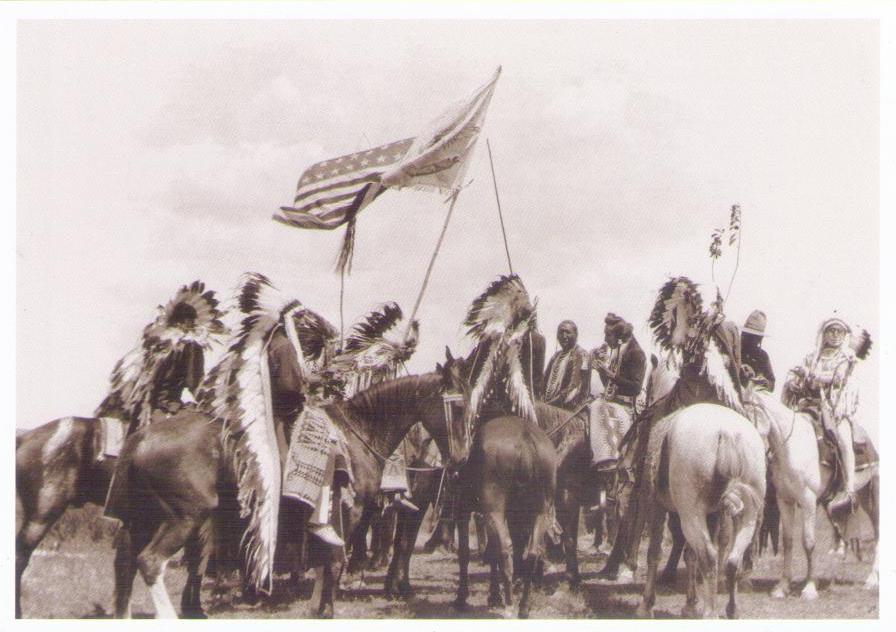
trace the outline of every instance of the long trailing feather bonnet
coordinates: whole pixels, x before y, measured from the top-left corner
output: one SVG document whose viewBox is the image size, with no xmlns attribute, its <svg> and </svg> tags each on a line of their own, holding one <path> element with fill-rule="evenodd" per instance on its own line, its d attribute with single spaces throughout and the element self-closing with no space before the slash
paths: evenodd
<svg viewBox="0 0 896 632">
<path fill-rule="evenodd" d="M 531 300 L 520 278 L 516 274 L 500 277 L 473 301 L 464 323 L 468 327 L 467 333 L 476 344 L 476 356 L 473 361 L 473 373 L 470 377 L 471 389 L 465 412 L 467 427 L 471 428 L 486 398 L 497 388 L 504 387 L 513 412 L 534 422 L 536 418 L 532 394 L 527 385 L 520 355 L 524 338 L 536 327 L 536 305 Z"/>
<path fill-rule="evenodd" d="M 299 301 L 286 299 L 262 274 L 250 273 L 243 276 L 238 290 L 236 303 L 243 318 L 226 354 L 208 375 L 201 396 L 201 402 L 212 417 L 221 422 L 224 444 L 231 459 L 239 490 L 238 497 L 242 517 L 249 517 L 249 524 L 243 539 L 248 582 L 258 590 L 269 594 L 272 588 L 274 555 L 276 545 L 282 476 L 279 452 L 275 434 L 267 351 L 271 338 L 278 329 L 283 328 L 296 351 L 296 360 L 303 371 L 307 369 L 306 361 L 319 356 L 336 333 L 332 325 L 319 315 L 303 307 Z"/>
<path fill-rule="evenodd" d="M 182 286 L 171 300 L 164 306 L 159 305 L 156 319 L 145 327 L 140 342 L 117 362 L 110 377 L 110 391 L 95 411 L 97 417 L 120 415 L 129 420 L 137 420 L 139 427 L 149 423 L 152 411 L 151 398 L 158 371 L 170 357 L 179 352 L 186 344 L 193 343 L 199 344 L 203 351 L 207 351 L 227 333 L 214 291 L 205 289 L 204 282 L 198 281 Z M 188 326 L 183 316 L 186 312 L 192 319 L 192 325 Z"/>
<path fill-rule="evenodd" d="M 661 287 L 649 319 L 649 323 L 658 346 L 667 353 L 679 355 L 685 364 L 695 362 L 700 363 L 699 370 L 713 387 L 720 402 L 740 413 L 744 413 L 739 392 L 726 366 L 725 354 L 713 335 L 715 328 L 723 326 L 724 320 L 720 296 L 705 311 L 703 299 L 696 284 L 685 276 L 671 278 Z M 741 367 L 734 367 L 738 373 Z M 731 357 L 730 362 L 737 361 Z"/>
<path fill-rule="evenodd" d="M 350 396 L 376 383 L 395 378 L 401 368 L 415 352 L 419 337 L 419 322 L 414 319 L 405 338 L 392 337 L 388 336 L 403 318 L 402 309 L 394 302 L 388 302 L 371 311 L 359 322 L 353 326 L 346 340 L 344 351 L 329 364 L 328 368 L 343 378 L 346 385 L 345 396 Z"/>
</svg>

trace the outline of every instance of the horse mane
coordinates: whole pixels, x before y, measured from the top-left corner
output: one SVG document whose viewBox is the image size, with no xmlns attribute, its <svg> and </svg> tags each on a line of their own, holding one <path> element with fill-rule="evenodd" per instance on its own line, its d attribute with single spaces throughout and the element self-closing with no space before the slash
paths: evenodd
<svg viewBox="0 0 896 632">
<path fill-rule="evenodd" d="M 425 373 L 426 374 L 404 376 L 375 384 L 357 393 L 346 401 L 349 410 L 372 430 L 385 424 L 385 419 L 401 414 L 406 402 L 421 398 L 421 388 L 430 389 L 435 393 L 441 389 L 441 378 L 437 372 Z"/>
<path fill-rule="evenodd" d="M 710 339 L 704 354 L 705 367 L 704 371 L 708 381 L 713 387 L 720 402 L 742 415 L 746 416 L 740 397 L 722 356 L 715 339 Z"/>
</svg>

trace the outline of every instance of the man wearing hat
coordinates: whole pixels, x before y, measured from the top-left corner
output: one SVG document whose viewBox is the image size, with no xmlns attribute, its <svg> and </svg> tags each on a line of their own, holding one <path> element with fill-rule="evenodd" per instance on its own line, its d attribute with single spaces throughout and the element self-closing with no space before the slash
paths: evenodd
<svg viewBox="0 0 896 632">
<path fill-rule="evenodd" d="M 760 386 L 770 391 L 774 391 L 775 383 L 775 376 L 767 352 L 761 347 L 767 323 L 767 319 L 765 313 L 759 310 L 754 310 L 748 317 L 741 331 L 741 350 L 742 376 L 751 379 Z"/>
</svg>

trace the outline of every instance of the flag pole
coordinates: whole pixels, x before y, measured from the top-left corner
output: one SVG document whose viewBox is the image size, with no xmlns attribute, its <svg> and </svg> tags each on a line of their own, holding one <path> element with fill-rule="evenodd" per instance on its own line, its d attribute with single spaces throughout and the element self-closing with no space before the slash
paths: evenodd
<svg viewBox="0 0 896 632">
<path fill-rule="evenodd" d="M 508 244 L 503 218 L 496 180 L 489 138 L 486 141 L 489 157 L 494 189 L 501 228 L 510 274 L 513 274 L 513 269 Z"/>
<path fill-rule="evenodd" d="M 445 235 L 455 204 L 460 192 L 460 187 L 454 191 L 450 197 L 450 204 L 438 240 L 426 271 L 422 285 L 410 317 L 407 322 L 404 339 L 407 340 L 415 317 L 420 305 L 425 291 L 428 284 L 433 267 Z"/>
<path fill-rule="evenodd" d="M 340 326 L 340 342 L 339 340 L 340 349 L 342 349 L 344 344 L 344 297 L 345 275 L 345 270 L 343 267 L 340 271 L 340 289 L 339 304 Z"/>
</svg>

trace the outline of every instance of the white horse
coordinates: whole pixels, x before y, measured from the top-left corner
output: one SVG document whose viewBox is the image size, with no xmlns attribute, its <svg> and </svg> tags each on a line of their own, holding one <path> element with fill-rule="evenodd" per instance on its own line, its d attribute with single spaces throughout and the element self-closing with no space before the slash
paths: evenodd
<svg viewBox="0 0 896 632">
<path fill-rule="evenodd" d="M 816 540 L 816 512 L 819 499 L 832 483 L 833 472 L 830 467 L 821 464 L 814 426 L 808 415 L 791 410 L 767 391 L 755 389 L 750 391 L 748 407 L 768 420 L 769 428 L 768 436 L 770 455 L 769 465 L 780 511 L 783 543 L 782 575 L 780 580 L 771 593 L 772 597 L 782 598 L 789 594 L 792 578 L 793 539 L 797 523 L 802 523 L 803 546 L 807 561 L 807 578 L 800 597 L 811 601 L 818 596 L 815 582 L 813 556 Z M 872 589 L 878 586 L 878 567 L 877 550 L 878 528 L 876 491 L 877 469 L 875 465 L 861 472 L 857 472 L 856 485 L 859 501 L 869 515 L 875 532 L 875 555 L 872 569 L 864 584 L 866 588 Z M 834 516 L 829 516 L 838 528 Z"/>
<path fill-rule="evenodd" d="M 655 584 L 667 512 L 678 512 L 687 545 L 685 556 L 688 569 L 687 601 L 682 614 L 691 617 L 706 613 L 715 617 L 715 603 L 718 581 L 718 551 L 707 520 L 708 515 L 721 513 L 726 520 L 731 519 L 732 545 L 724 562 L 729 595 L 726 613 L 730 619 L 736 616 L 737 575 L 744 552 L 751 542 L 761 517 L 766 485 L 765 445 L 759 432 L 748 419 L 727 407 L 705 403 L 686 407 L 661 420 L 652 430 L 649 447 L 649 482 L 645 507 L 649 510 L 650 539 L 647 577 L 642 600 L 637 611 L 639 617 L 651 616 L 655 600 Z M 697 604 L 696 583 L 698 566 L 703 578 L 704 590 L 704 610 L 700 610 Z"/>
</svg>

